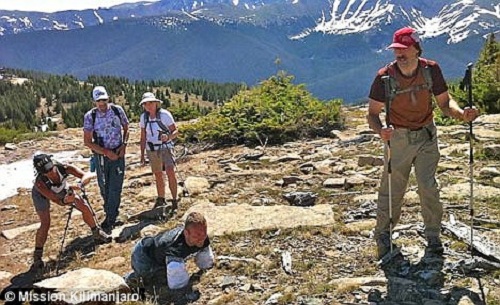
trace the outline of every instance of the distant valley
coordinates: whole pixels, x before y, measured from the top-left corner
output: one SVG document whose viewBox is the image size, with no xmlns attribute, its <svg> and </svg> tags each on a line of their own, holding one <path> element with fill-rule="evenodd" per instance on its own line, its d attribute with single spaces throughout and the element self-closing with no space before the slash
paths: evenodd
<svg viewBox="0 0 500 305">
<path fill-rule="evenodd" d="M 485 1 L 442 1 L 438 4 L 425 0 L 408 2 L 404 1 L 331 1 L 313 0 L 252 2 L 248 1 L 205 1 L 201 7 L 193 1 L 163 1 L 153 3 L 122 5 L 110 9 L 60 12 L 52 14 L 0 11 L 0 66 L 36 70 L 61 74 L 68 73 L 84 79 L 87 75 L 108 75 L 123 76 L 133 80 L 147 79 L 198 78 L 219 82 L 243 82 L 253 85 L 282 69 L 296 76 L 296 83 L 304 83 L 313 94 L 322 99 L 343 98 L 347 103 L 360 102 L 366 98 L 372 78 L 380 67 L 392 59 L 391 51 L 385 51 L 395 29 L 407 25 L 417 28 L 423 37 L 424 57 L 439 61 L 447 79 L 460 78 L 467 63 L 475 61 L 484 43 L 484 35 L 500 30 L 500 5 Z"/>
</svg>

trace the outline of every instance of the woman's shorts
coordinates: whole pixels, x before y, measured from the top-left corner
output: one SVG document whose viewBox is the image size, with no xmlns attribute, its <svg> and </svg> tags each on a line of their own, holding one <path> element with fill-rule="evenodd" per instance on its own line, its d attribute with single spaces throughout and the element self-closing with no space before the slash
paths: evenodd
<svg viewBox="0 0 500 305">
<path fill-rule="evenodd" d="M 147 153 L 151 168 L 153 173 L 161 172 L 163 169 L 163 163 L 165 166 L 165 168 L 172 168 L 174 165 L 174 158 L 170 151 L 171 150 L 165 149 L 164 150 L 160 150 L 152 151 L 148 150 Z"/>
<path fill-rule="evenodd" d="M 50 200 L 41 194 L 41 193 L 36 186 L 33 186 L 32 191 L 32 198 L 35 209 L 37 212 L 48 211 L 50 208 Z M 66 195 L 66 190 L 62 190 L 61 192 L 55 194 L 59 199 L 63 200 Z"/>
</svg>

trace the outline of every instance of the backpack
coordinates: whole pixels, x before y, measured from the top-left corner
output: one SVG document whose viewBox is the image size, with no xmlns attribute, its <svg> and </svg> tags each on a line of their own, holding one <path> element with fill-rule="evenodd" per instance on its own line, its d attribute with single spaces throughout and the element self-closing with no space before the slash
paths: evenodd
<svg viewBox="0 0 500 305">
<path fill-rule="evenodd" d="M 170 131 L 166 125 L 161 121 L 161 109 L 156 110 L 156 121 L 154 121 L 158 126 L 163 133 L 167 135 L 170 135 Z M 173 146 L 173 142 L 169 141 L 170 142 L 159 144 L 154 144 L 151 142 L 146 142 L 149 146 L 151 151 L 155 151 L 155 147 L 160 147 L 164 145 L 166 145 L 167 149 L 171 149 Z M 147 128 L 148 124 L 154 123 L 150 121 L 150 116 L 148 111 L 144 111 L 142 115 L 144 116 L 145 128 Z M 151 130 L 152 132 L 152 128 L 150 126 Z"/>
<path fill-rule="evenodd" d="M 156 121 L 155 121 L 158 125 L 159 128 L 166 134 L 170 134 L 170 131 L 167 126 L 165 126 L 161 120 L 161 113 L 160 115 L 161 109 L 158 109 L 156 113 Z M 144 111 L 142 115 L 144 116 L 145 128 L 147 128 L 148 124 L 151 124 L 150 120 L 150 116 L 148 111 Z"/>
<path fill-rule="evenodd" d="M 121 123 L 121 115 L 117 107 L 116 106 L 111 104 L 110 106 L 113 111 L 115 115 L 119 117 Z M 91 114 L 92 118 L 92 126 L 96 125 L 95 124 L 97 108 L 94 107 L 92 110 Z"/>
<path fill-rule="evenodd" d="M 67 173 L 66 166 L 58 162 L 54 162 L 54 166 L 55 166 L 62 176 L 61 182 L 62 181 L 70 175 Z M 42 174 L 38 174 L 37 177 L 40 177 L 41 181 L 45 184 L 48 189 L 51 190 L 52 187 L 55 186 L 46 176 Z"/>
<path fill-rule="evenodd" d="M 112 104 L 110 106 L 116 116 L 118 116 L 121 125 L 121 120 L 122 120 L 120 112 L 116 106 Z M 94 107 L 91 112 L 92 122 L 93 129 L 94 127 L 95 129 L 95 124 L 96 118 L 97 108 Z M 99 140 L 97 134 L 94 128 L 93 132 L 93 137 L 94 143 L 96 143 L 100 146 L 102 146 L 102 143 L 99 143 Z"/>
<path fill-rule="evenodd" d="M 431 67 L 426 59 L 422 58 L 419 58 L 419 64 L 422 69 L 423 67 L 423 74 L 425 81 L 425 85 L 411 86 L 408 88 L 401 90 L 399 89 L 399 85 L 395 77 L 396 73 L 394 65 L 395 65 L 395 61 L 387 65 L 385 75 L 389 77 L 389 99 L 392 101 L 396 95 L 413 91 L 418 91 L 424 89 L 428 90 L 432 95 L 432 89 L 433 83 L 431 71 Z"/>
</svg>

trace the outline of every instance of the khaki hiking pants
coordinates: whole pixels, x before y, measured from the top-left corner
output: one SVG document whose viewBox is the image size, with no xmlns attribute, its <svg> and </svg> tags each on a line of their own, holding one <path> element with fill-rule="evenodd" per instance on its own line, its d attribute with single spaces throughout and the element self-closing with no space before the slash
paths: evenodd
<svg viewBox="0 0 500 305">
<path fill-rule="evenodd" d="M 435 173 L 440 156 L 438 147 L 436 126 L 432 123 L 421 129 L 416 131 L 411 131 L 408 129 L 395 129 L 391 139 L 391 164 L 392 172 L 391 176 L 392 190 L 392 205 L 393 227 L 397 224 L 400 218 L 402 202 L 406 189 L 412 165 L 415 167 L 415 171 L 418 187 L 418 193 L 420 201 L 425 228 L 425 233 L 426 237 L 439 236 L 443 211 L 442 205 L 439 200 L 439 194 L 437 182 L 435 178 Z M 378 197 L 377 212 L 377 222 L 375 230 L 375 239 L 389 233 L 390 218 L 389 217 L 389 194 L 387 166 L 386 162 Z M 385 152 L 387 159 L 387 147 L 386 145 Z"/>
</svg>

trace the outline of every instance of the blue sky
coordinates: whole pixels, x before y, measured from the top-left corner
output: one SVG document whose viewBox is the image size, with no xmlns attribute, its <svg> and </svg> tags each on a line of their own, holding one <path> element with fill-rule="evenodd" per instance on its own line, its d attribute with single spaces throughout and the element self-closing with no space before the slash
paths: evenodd
<svg viewBox="0 0 500 305">
<path fill-rule="evenodd" d="M 14 10 L 29 11 L 52 12 L 64 10 L 69 10 L 73 9 L 78 10 L 102 7 L 107 7 L 123 3 L 129 3 L 143 1 L 145 0 L 0 0 L 0 10 Z M 146 0 L 152 2 L 153 0 Z"/>
</svg>

